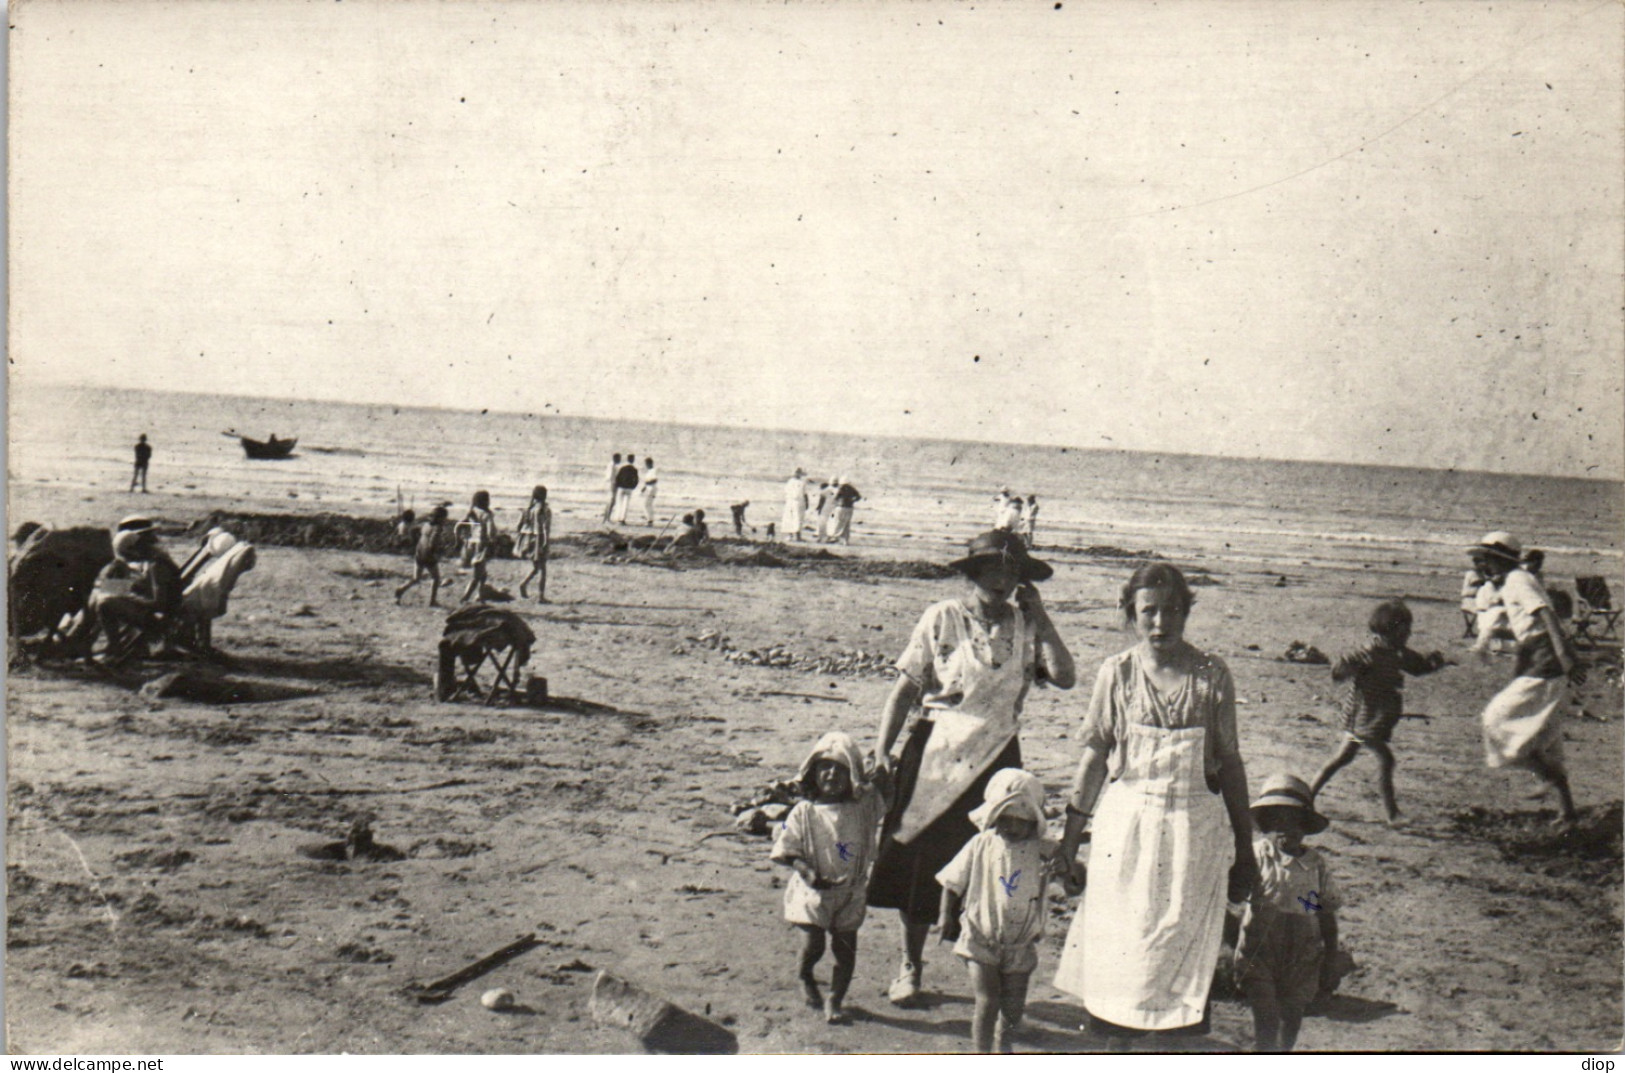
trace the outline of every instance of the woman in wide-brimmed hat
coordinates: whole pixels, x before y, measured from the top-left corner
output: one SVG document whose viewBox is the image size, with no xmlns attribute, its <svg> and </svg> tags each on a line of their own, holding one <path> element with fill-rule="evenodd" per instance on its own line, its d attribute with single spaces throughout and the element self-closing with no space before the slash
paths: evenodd
<svg viewBox="0 0 1625 1073">
<path fill-rule="evenodd" d="M 1524 553 L 1520 541 L 1504 531 L 1491 532 L 1466 550 L 1476 568 L 1498 592 L 1507 623 L 1518 645 L 1513 680 L 1489 701 L 1481 716 L 1487 767 L 1523 767 L 1541 778 L 1558 796 L 1561 823 L 1572 820 L 1576 814 L 1564 763 L 1561 721 L 1570 681 L 1583 682 L 1585 673 L 1540 581 L 1520 565 Z M 1474 651 L 1488 659 L 1490 638 L 1482 632 Z"/>
<path fill-rule="evenodd" d="M 869 894 L 869 905 L 900 910 L 904 927 L 904 964 L 888 993 L 894 1004 L 907 1005 L 920 993 L 923 945 L 940 907 L 941 889 L 934 877 L 978 831 L 966 815 L 982 801 L 984 787 L 994 771 L 1022 766 L 1017 729 L 1026 693 L 1036 681 L 1069 690 L 1076 682 L 1072 657 L 1048 616 L 1034 583 L 1051 577 L 1052 567 L 1030 556 L 1018 536 L 1007 531 L 989 531 L 971 541 L 966 555 L 950 564 L 969 581 L 961 596 L 931 605 L 923 614 L 897 664 L 900 674 L 880 716 L 876 760 L 887 767 L 911 710 L 920 709 L 895 761 L 895 792 Z"/>
</svg>

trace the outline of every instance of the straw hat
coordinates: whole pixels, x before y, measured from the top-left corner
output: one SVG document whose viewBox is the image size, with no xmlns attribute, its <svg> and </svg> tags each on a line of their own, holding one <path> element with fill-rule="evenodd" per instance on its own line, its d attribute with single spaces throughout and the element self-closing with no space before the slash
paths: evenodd
<svg viewBox="0 0 1625 1073">
<path fill-rule="evenodd" d="M 1268 808 L 1289 808 L 1298 810 L 1304 814 L 1306 834 L 1315 834 L 1325 830 L 1330 821 L 1315 810 L 1313 795 L 1305 782 L 1296 776 L 1282 773 L 1268 777 L 1259 796 L 1250 807 L 1256 824 L 1260 810 Z"/>
<path fill-rule="evenodd" d="M 152 518 L 142 515 L 132 515 L 121 519 L 114 528 L 114 533 L 133 532 L 143 532 L 156 529 L 157 524 Z"/>
<path fill-rule="evenodd" d="M 115 532 L 112 538 L 112 549 L 114 556 L 118 559 L 127 561 L 134 555 L 138 553 L 147 530 L 126 530 Z"/>
<path fill-rule="evenodd" d="M 1485 535 L 1477 544 L 1470 546 L 1467 550 L 1469 554 L 1476 553 L 1498 557 L 1516 564 L 1520 561 L 1523 550 L 1521 542 L 1509 533 L 1504 531 L 1494 531 Z"/>
<path fill-rule="evenodd" d="M 1054 575 L 1051 565 L 1030 556 L 1021 538 L 1008 530 L 996 529 L 982 533 L 970 542 L 965 556 L 948 564 L 953 568 L 968 575 L 978 567 L 992 561 L 1005 561 L 1014 567 L 1022 581 L 1043 581 Z"/>
</svg>

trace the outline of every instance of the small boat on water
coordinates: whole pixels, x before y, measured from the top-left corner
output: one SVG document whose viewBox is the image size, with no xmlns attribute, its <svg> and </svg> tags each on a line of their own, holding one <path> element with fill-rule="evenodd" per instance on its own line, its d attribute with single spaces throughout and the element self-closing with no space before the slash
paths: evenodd
<svg viewBox="0 0 1625 1073">
<path fill-rule="evenodd" d="M 289 457 L 297 442 L 297 438 L 279 439 L 273 434 L 264 442 L 239 434 L 234 431 L 226 431 L 221 434 L 238 440 L 243 448 L 248 459 L 253 460 L 277 460 Z"/>
</svg>

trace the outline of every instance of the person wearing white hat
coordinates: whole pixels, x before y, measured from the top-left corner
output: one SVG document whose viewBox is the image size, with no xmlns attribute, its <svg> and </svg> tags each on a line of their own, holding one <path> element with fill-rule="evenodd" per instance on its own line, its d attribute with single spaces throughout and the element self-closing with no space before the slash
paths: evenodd
<svg viewBox="0 0 1625 1073">
<path fill-rule="evenodd" d="M 856 502 L 863 498 L 856 488 L 851 485 L 845 477 L 839 477 L 833 494 L 834 510 L 827 542 L 850 544 L 850 533 L 853 515 Z"/>
<path fill-rule="evenodd" d="M 1569 823 L 1577 816 L 1563 755 L 1562 717 L 1570 682 L 1583 683 L 1586 675 L 1541 583 L 1521 565 L 1522 544 L 1506 531 L 1494 531 L 1466 550 L 1471 560 L 1497 592 L 1518 647 L 1513 679 L 1486 705 L 1481 717 L 1486 763 L 1489 768 L 1520 767 L 1535 773 L 1558 797 L 1560 823 Z M 1481 659 L 1488 659 L 1488 637 L 1482 633 L 1474 649 Z"/>
<path fill-rule="evenodd" d="M 117 664 L 134 655 L 146 636 L 157 633 L 181 605 L 182 589 L 179 569 L 158 544 L 155 525 L 149 518 L 133 517 L 122 520 L 114 530 L 112 541 L 114 559 L 101 570 L 87 601 L 86 623 L 100 628 L 106 637 L 105 663 Z"/>
<path fill-rule="evenodd" d="M 1030 976 L 1037 966 L 1037 945 L 1043 933 L 1047 909 L 1046 891 L 1058 845 L 1044 836 L 1044 790 L 1039 779 L 1022 769 L 1008 768 L 995 772 L 984 790 L 984 802 L 968 815 L 979 831 L 936 876 L 943 890 L 938 923 L 944 941 L 955 941 L 954 953 L 966 962 L 975 996 L 971 1035 L 977 1053 L 1010 1053 L 1009 1036 L 1023 1018 Z"/>
<path fill-rule="evenodd" d="M 822 1010 L 828 1024 L 844 1024 L 849 1020 L 842 1006 L 855 969 L 858 930 L 866 915 L 866 893 L 885 806 L 885 780 L 867 771 L 858 747 L 847 733 L 833 730 L 823 735 L 802 765 L 797 778 L 803 797 L 784 818 L 771 853 L 771 860 L 792 869 L 784 894 L 784 917 L 803 934 L 798 976 L 808 1005 Z M 813 973 L 826 948 L 826 935 L 836 961 L 827 998 L 821 994 Z"/>
</svg>

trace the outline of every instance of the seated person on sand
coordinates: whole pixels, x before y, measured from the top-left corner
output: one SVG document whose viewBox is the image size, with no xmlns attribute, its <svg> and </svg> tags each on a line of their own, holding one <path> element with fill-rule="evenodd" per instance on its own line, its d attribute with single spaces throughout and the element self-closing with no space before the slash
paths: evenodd
<svg viewBox="0 0 1625 1073">
<path fill-rule="evenodd" d="M 161 633 L 180 608 L 182 592 L 179 569 L 158 544 L 156 532 L 149 521 L 143 529 L 125 521 L 113 537 L 114 559 L 99 572 L 87 604 L 84 632 L 75 631 L 88 642 L 98 627 L 107 636 L 106 662 L 116 664 L 134 655 L 147 635 Z"/>
<path fill-rule="evenodd" d="M 682 547 L 691 548 L 709 544 L 710 540 L 708 526 L 704 519 L 704 509 L 699 509 L 690 514 L 683 514 L 680 521 L 680 530 L 668 546 L 668 549 Z"/>
</svg>

